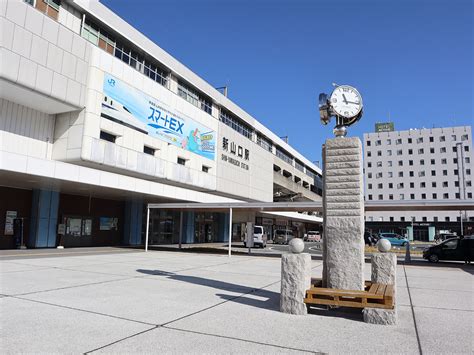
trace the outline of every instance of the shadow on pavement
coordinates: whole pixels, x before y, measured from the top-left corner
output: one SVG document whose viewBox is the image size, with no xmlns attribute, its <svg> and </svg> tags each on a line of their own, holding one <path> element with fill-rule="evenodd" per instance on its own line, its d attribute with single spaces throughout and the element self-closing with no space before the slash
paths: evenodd
<svg viewBox="0 0 474 355">
<path fill-rule="evenodd" d="M 280 294 L 272 291 L 245 286 L 221 281 L 194 276 L 187 276 L 159 270 L 153 270 L 137 269 L 137 272 L 149 275 L 158 276 L 164 276 L 169 279 L 217 289 L 242 294 L 240 295 L 234 295 L 217 293 L 216 296 L 218 296 L 226 301 L 230 301 L 241 304 L 270 310 L 279 311 L 279 304 Z"/>
</svg>

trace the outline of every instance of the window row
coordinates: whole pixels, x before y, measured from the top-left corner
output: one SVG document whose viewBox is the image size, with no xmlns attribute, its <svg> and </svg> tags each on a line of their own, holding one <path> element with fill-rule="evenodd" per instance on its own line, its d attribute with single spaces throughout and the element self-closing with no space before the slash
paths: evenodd
<svg viewBox="0 0 474 355">
<path fill-rule="evenodd" d="M 459 222 L 461 221 L 461 217 L 456 217 L 452 219 L 448 216 L 445 216 L 444 219 L 445 222 L 455 221 Z M 399 220 L 401 222 L 416 221 L 416 217 L 412 217 L 407 219 L 403 216 L 401 216 Z M 366 218 L 368 222 L 374 222 L 374 216 L 370 216 Z M 440 221 L 438 216 L 433 216 L 432 219 L 433 222 L 438 222 Z M 421 220 L 423 222 L 428 222 L 428 217 L 422 215 Z M 395 218 L 392 216 L 390 216 L 389 219 L 390 222 L 394 222 Z M 378 221 L 384 221 L 384 217 L 380 217 L 379 216 Z M 469 221 L 474 221 L 474 217 L 469 217 Z"/>
<path fill-rule="evenodd" d="M 448 159 L 444 158 L 440 160 L 440 164 L 444 165 L 448 164 Z M 378 161 L 374 164 L 378 167 L 383 167 L 383 163 L 382 161 Z M 470 157 L 465 157 L 464 160 L 465 163 L 468 164 L 471 162 Z M 425 160 L 421 158 L 418 162 L 419 165 L 425 165 Z M 436 165 L 436 159 L 430 159 L 430 165 Z M 458 163 L 458 158 L 453 158 L 452 161 L 453 165 Z M 408 160 L 408 164 L 409 166 L 413 166 L 414 165 L 414 161 L 412 160 Z M 373 165 L 371 161 L 367 162 L 367 168 L 371 168 Z M 393 165 L 393 161 L 387 161 L 387 166 L 390 167 Z M 399 166 L 403 166 L 403 161 L 398 161 Z"/>
<path fill-rule="evenodd" d="M 449 182 L 447 181 L 443 181 L 440 185 L 440 187 L 446 188 L 450 186 Z M 401 182 L 402 183 L 397 183 L 397 189 L 401 189 L 405 188 L 405 183 Z M 420 182 L 419 184 L 419 188 L 426 188 L 427 186 L 426 182 Z M 465 184 L 466 187 L 472 187 L 472 183 L 471 180 L 467 180 Z M 384 188 L 384 184 L 382 183 L 378 183 L 376 188 L 378 189 L 382 189 Z M 432 188 L 437 188 L 437 182 L 434 181 L 430 183 Z M 369 190 L 370 190 L 374 188 L 374 184 L 370 183 L 369 182 L 367 186 Z M 393 189 L 394 184 L 393 183 L 389 183 L 386 185 L 389 189 Z M 414 182 L 410 182 L 409 184 L 409 188 L 415 188 L 415 184 Z M 454 181 L 454 187 L 459 187 L 459 181 Z"/>
<path fill-rule="evenodd" d="M 431 200 L 435 200 L 442 197 L 442 199 L 448 199 L 452 198 L 457 199 L 461 199 L 460 192 L 455 193 L 450 195 L 449 193 L 441 193 L 443 194 L 433 193 L 431 195 Z M 414 200 L 417 198 L 415 193 L 406 194 L 404 193 L 400 193 L 397 200 L 403 200 L 407 199 Z M 368 194 L 367 197 L 368 201 L 374 200 L 376 196 L 378 200 L 384 200 L 385 194 L 372 195 L 374 194 Z M 426 200 L 429 195 L 425 193 L 420 193 L 417 199 Z M 386 200 L 394 200 L 394 194 L 388 194 L 385 199 Z M 470 192 L 466 194 L 466 199 L 472 199 L 472 193 Z"/>
<path fill-rule="evenodd" d="M 406 177 L 406 176 L 412 177 L 416 176 L 414 171 L 409 171 L 407 176 L 404 174 L 407 173 L 403 171 L 399 171 L 397 175 L 399 177 Z M 416 175 L 419 177 L 423 177 L 427 176 L 426 171 L 422 170 L 423 171 L 418 171 Z M 376 172 L 375 174 L 375 178 L 379 179 L 384 177 L 384 173 L 382 172 Z M 389 171 L 385 176 L 389 178 L 393 178 L 394 176 L 393 172 Z M 370 180 L 374 176 L 372 172 L 367 172 L 367 176 Z M 455 176 L 459 175 L 459 170 L 454 168 L 453 172 L 453 176 L 454 174 Z M 433 176 L 437 176 L 437 171 L 435 170 L 431 170 L 430 175 Z M 442 170 L 442 176 L 448 176 L 448 170 Z M 465 174 L 467 175 L 471 175 L 471 169 L 465 169 Z"/>
<path fill-rule="evenodd" d="M 396 138 L 398 139 L 394 139 L 395 144 L 397 145 L 406 144 L 406 143 L 411 144 L 413 143 L 413 138 L 407 138 L 405 143 L 402 138 Z M 419 144 L 424 143 L 425 139 L 425 137 L 419 137 L 415 140 L 417 144 Z M 463 134 L 465 135 L 461 135 L 461 141 L 467 141 L 469 138 L 468 134 Z M 429 136 L 431 137 L 426 137 L 428 142 L 432 143 L 436 140 L 433 136 Z M 445 142 L 447 137 L 443 135 L 439 137 L 439 142 Z M 375 146 L 379 146 L 382 145 L 382 140 L 378 139 L 380 140 L 375 140 Z M 457 141 L 458 137 L 454 134 L 452 135 L 451 136 L 451 141 Z M 385 144 L 387 145 L 391 145 L 392 143 L 392 139 L 386 139 Z M 366 142 L 367 146 L 371 146 L 372 145 L 372 141 L 368 140 Z"/>
<path fill-rule="evenodd" d="M 418 154 L 425 154 L 425 149 L 420 147 L 417 151 Z M 445 153 L 447 152 L 447 148 L 445 147 L 440 147 L 439 150 L 440 153 Z M 470 150 L 469 146 L 464 144 L 463 148 L 465 152 L 469 152 Z M 387 150 L 385 155 L 390 156 L 394 155 L 392 150 Z M 396 151 L 396 155 L 400 155 L 399 156 L 403 155 L 403 151 L 404 150 L 400 149 Z M 413 149 L 408 149 L 407 151 L 408 155 L 413 155 L 414 153 Z M 430 154 L 435 154 L 435 148 L 431 146 L 430 150 Z M 381 150 L 379 150 L 375 152 L 377 156 L 381 156 L 383 155 Z M 457 152 L 457 146 L 453 146 L 452 148 L 452 152 Z M 367 157 L 371 157 L 372 155 L 372 151 L 367 151 Z"/>
</svg>

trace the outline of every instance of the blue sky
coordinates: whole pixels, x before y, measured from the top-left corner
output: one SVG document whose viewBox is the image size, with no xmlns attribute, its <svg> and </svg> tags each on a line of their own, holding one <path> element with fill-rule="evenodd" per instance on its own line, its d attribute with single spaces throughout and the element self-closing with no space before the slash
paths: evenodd
<svg viewBox="0 0 474 355">
<path fill-rule="evenodd" d="M 332 136 L 332 128 L 321 126 L 317 109 L 317 98 L 320 92 L 331 93 L 331 82 L 353 85 L 358 88 L 364 99 L 364 118 L 348 131 L 351 136 L 374 131 L 374 122 L 395 121 L 395 129 L 402 129 L 472 124 L 474 107 L 473 84 L 473 0 L 467 0 L 325 0 L 102 0 L 103 3 L 215 87 L 229 85 L 229 98 L 280 136 L 289 136 L 289 143 L 311 160 L 320 160 L 321 146 L 325 139 Z"/>
</svg>

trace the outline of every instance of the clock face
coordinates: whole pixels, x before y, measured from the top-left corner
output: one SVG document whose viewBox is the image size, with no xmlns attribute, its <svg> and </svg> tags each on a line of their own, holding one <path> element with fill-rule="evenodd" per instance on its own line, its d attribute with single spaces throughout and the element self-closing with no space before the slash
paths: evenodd
<svg viewBox="0 0 474 355">
<path fill-rule="evenodd" d="M 351 118 L 357 116 L 361 111 L 363 106 L 361 94 L 354 88 L 346 85 L 336 87 L 331 95 L 330 102 L 332 107 L 337 115 L 347 118 Z"/>
</svg>

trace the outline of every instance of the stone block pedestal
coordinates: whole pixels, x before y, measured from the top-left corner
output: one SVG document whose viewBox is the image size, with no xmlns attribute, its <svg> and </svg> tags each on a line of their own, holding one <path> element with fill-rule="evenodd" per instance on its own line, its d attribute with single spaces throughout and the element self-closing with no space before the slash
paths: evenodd
<svg viewBox="0 0 474 355">
<path fill-rule="evenodd" d="M 371 281 L 374 283 L 379 283 L 393 285 L 394 295 L 393 293 L 394 301 L 394 309 L 390 310 L 373 308 L 365 308 L 363 311 L 363 317 L 365 322 L 368 323 L 386 325 L 393 325 L 397 324 L 398 318 L 396 299 L 396 274 L 397 258 L 395 253 L 373 253 L 371 260 Z"/>
<path fill-rule="evenodd" d="M 303 315 L 307 314 L 307 308 L 304 302 L 305 294 L 311 285 L 311 255 L 307 253 L 298 254 L 288 253 L 282 255 L 281 262 L 281 282 L 280 305 L 280 312 L 298 315 Z"/>
</svg>

